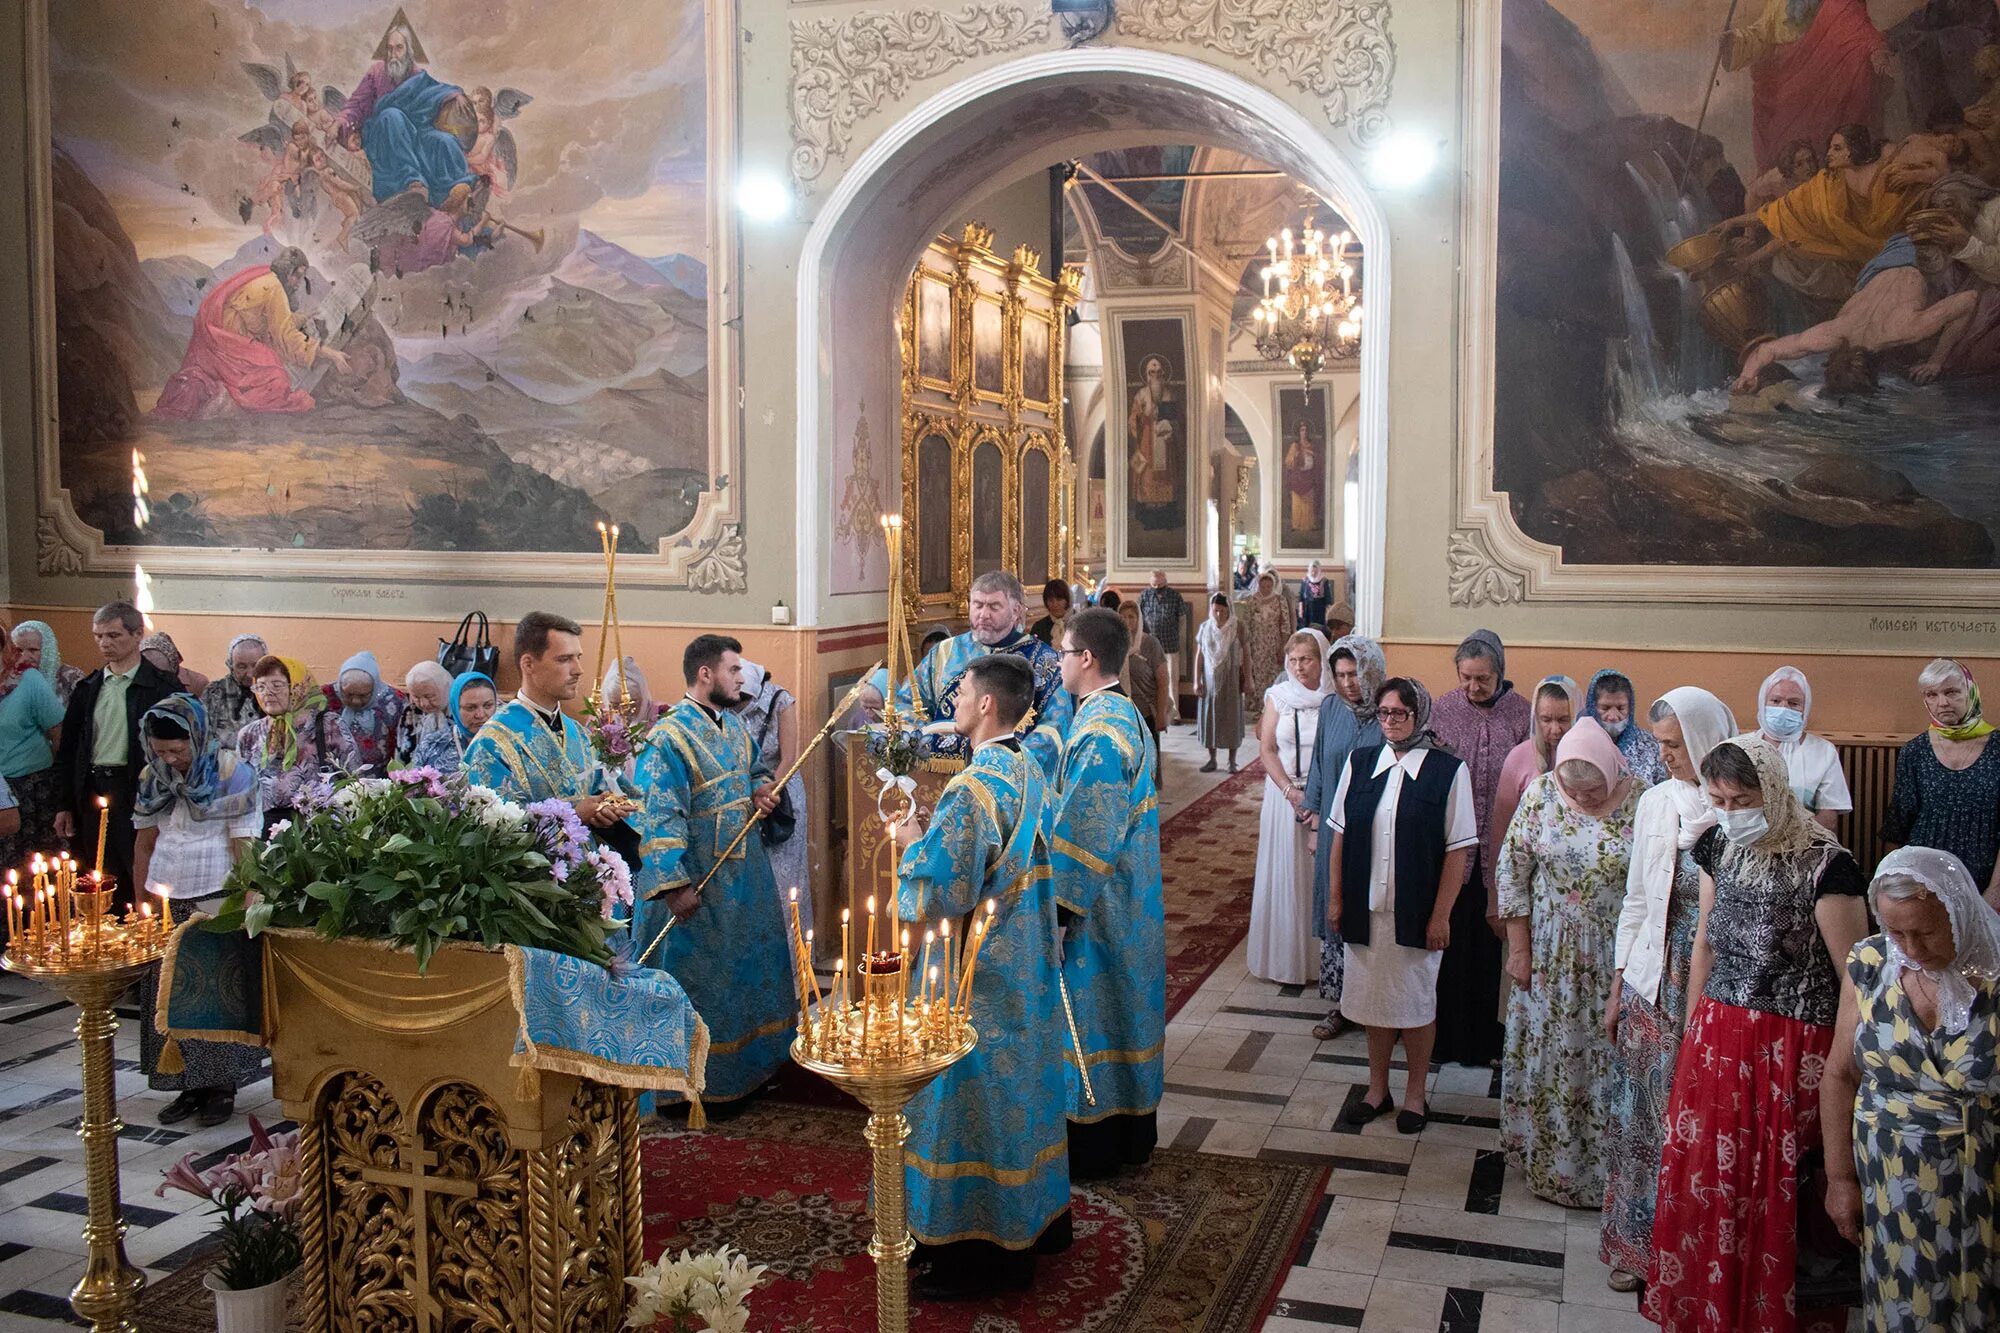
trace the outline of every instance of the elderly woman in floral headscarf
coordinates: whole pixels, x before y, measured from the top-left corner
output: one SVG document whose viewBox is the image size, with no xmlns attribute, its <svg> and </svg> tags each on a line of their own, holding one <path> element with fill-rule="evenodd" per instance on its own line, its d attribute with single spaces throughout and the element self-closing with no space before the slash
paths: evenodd
<svg viewBox="0 0 2000 1333">
<path fill-rule="evenodd" d="M 156 667 L 179 680 L 184 691 L 198 700 L 208 687 L 209 681 L 206 676 L 185 665 L 183 657 L 170 635 L 161 630 L 145 635 L 141 642 L 141 654 Z"/>
<path fill-rule="evenodd" d="M 374 653 L 364 650 L 351 656 L 342 666 L 329 702 L 337 706 L 334 722 L 349 738 L 359 770 L 371 776 L 384 776 L 394 755 L 395 738 L 405 705 L 404 697 L 384 681 Z"/>
<path fill-rule="evenodd" d="M 20 654 L 16 671 L 39 670 L 53 689 L 59 702 L 66 706 L 74 689 L 86 674 L 80 668 L 63 662 L 55 632 L 47 623 L 39 620 L 24 620 L 15 626 L 12 632 L 12 643 Z"/>
<path fill-rule="evenodd" d="M 1801 1198 L 1802 1172 L 1821 1147 L 1819 1085 L 1831 1047 L 1840 999 L 1839 971 L 1867 927 L 1863 875 L 1854 860 L 1796 799 L 1783 755 L 1758 737 L 1740 737 L 1715 746 L 1699 768 L 1718 822 L 1698 840 L 1692 854 L 1703 875 L 1689 990 L 1696 997 L 1678 1057 L 1659 1179 L 1654 1254 L 1642 1310 L 1670 1333 L 1705 1333 L 1717 1329 L 1795 1328 L 1804 1333 L 1837 1333 L 1847 1322 L 1841 1299 L 1796 1289 L 1803 1262 L 1817 1255 L 1801 1233 L 1800 1218 L 1821 1204 Z M 1772 1311 L 1797 1312 L 1781 1322 Z"/>
<path fill-rule="evenodd" d="M 213 915 L 222 901 L 224 882 L 239 855 L 261 831 L 257 770 L 217 745 L 209 734 L 205 711 L 192 695 L 181 692 L 153 707 L 142 717 L 139 736 L 144 765 L 134 804 L 134 875 L 150 895 L 172 900 L 182 915 L 197 910 Z M 173 1056 L 151 1020 L 140 1023 L 140 1062 L 152 1089 L 178 1092 L 179 1096 L 159 1113 L 160 1122 L 170 1125 L 193 1116 L 205 1127 L 220 1124 L 233 1113 L 235 1091 L 258 1077 L 262 1052 L 248 1045 L 192 1040 L 178 1040 Z M 160 967 L 154 965 L 143 980 L 141 1012 L 150 1020 L 156 1006 Z"/>
<path fill-rule="evenodd" d="M 2000 1220 L 2000 921 L 1961 862 L 1948 852 L 1911 846 L 1888 854 L 1878 868 L 1869 896 L 1883 931 L 1857 943 L 1849 960 L 1833 1048 L 1820 1089 L 1828 1172 L 1827 1211 L 1844 1236 L 1862 1247 L 1865 1326 L 1876 1331 L 2000 1329 L 2000 1255 L 1995 1246 Z"/>
<path fill-rule="evenodd" d="M 1375 703 L 1384 743 L 1354 750 L 1329 804 L 1327 826 L 1333 838 L 1327 929 L 1344 937 L 1346 952 L 1341 1011 L 1347 1019 L 1368 1029 L 1368 1084 L 1363 1098 L 1347 1110 L 1346 1122 L 1357 1127 L 1395 1109 L 1389 1090 L 1390 1065 L 1398 1039 L 1404 1046 L 1407 1074 L 1398 1131 L 1416 1134 L 1427 1124 L 1427 1088 L 1438 1013 L 1438 976 L 1443 951 L 1451 941 L 1453 904 L 1467 882 L 1467 865 L 1478 840 L 1470 775 L 1465 763 L 1441 747 L 1430 727 L 1432 699 L 1420 681 L 1392 677 L 1376 690 Z"/>
<path fill-rule="evenodd" d="M 1332 691 L 1321 705 L 1312 759 L 1304 786 L 1303 808 L 1310 814 L 1314 838 L 1312 918 L 1314 933 L 1320 940 L 1318 995 L 1332 1005 L 1326 1017 L 1312 1029 L 1318 1040 L 1332 1040 L 1351 1026 L 1339 1013 L 1344 973 L 1345 942 L 1326 926 L 1332 837 L 1327 831 L 1330 800 L 1353 750 L 1383 742 L 1376 716 L 1375 695 L 1386 678 L 1386 661 L 1379 643 L 1366 636 L 1351 633 L 1334 641 L 1330 656 Z"/>
<path fill-rule="evenodd" d="M 346 733 L 330 717 L 326 695 L 306 664 L 290 658 L 267 656 L 253 668 L 252 688 L 263 716 L 241 728 L 236 747 L 243 758 L 256 767 L 260 776 L 260 797 L 267 827 L 293 816 L 303 793 L 327 771 L 352 767 L 356 753 Z"/>
<path fill-rule="evenodd" d="M 1649 786 L 1666 780 L 1668 775 L 1654 738 L 1636 716 L 1636 693 L 1630 678 L 1616 669 L 1606 668 L 1594 674 L 1587 689 L 1583 716 L 1595 718 L 1616 743 L 1629 770 Z"/>
</svg>

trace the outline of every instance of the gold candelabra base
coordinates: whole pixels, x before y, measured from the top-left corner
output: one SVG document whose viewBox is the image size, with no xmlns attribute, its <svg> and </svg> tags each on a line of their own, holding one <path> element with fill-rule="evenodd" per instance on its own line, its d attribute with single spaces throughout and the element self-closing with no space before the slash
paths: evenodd
<svg viewBox="0 0 2000 1333">
<path fill-rule="evenodd" d="M 52 965 L 46 955 L 34 959 L 10 949 L 0 957 L 0 967 L 44 982 L 80 1009 L 76 1030 L 80 1045 L 85 1109 L 79 1134 L 84 1144 L 87 1179 L 88 1216 L 82 1234 L 88 1246 L 87 1268 L 71 1292 L 70 1307 L 97 1333 L 138 1333 L 133 1317 L 146 1277 L 128 1259 L 122 1242 L 127 1228 L 123 1219 L 117 1144 L 123 1125 L 117 1110 L 113 1039 L 118 1025 L 112 1005 L 160 955 L 156 947 L 149 957 Z"/>
<path fill-rule="evenodd" d="M 961 1042 L 946 1049 L 898 1056 L 870 1054 L 848 1063 L 807 1052 L 825 1049 L 819 1042 L 810 1046 L 804 1036 L 795 1039 L 790 1052 L 794 1061 L 856 1098 L 871 1112 L 863 1135 L 872 1152 L 875 1226 L 869 1252 L 876 1262 L 878 1333 L 907 1333 L 910 1326 L 907 1264 L 916 1245 L 908 1229 L 903 1146 L 910 1129 L 903 1112 L 911 1098 L 973 1049 L 977 1032 L 966 1024 Z"/>
</svg>

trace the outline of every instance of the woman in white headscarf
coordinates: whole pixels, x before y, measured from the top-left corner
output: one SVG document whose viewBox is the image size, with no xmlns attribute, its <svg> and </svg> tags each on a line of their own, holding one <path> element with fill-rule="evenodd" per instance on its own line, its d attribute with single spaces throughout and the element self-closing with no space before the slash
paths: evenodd
<svg viewBox="0 0 2000 1333">
<path fill-rule="evenodd" d="M 1291 986 L 1317 982 L 1320 969 L 1313 919 L 1312 853 L 1308 822 L 1315 813 L 1305 802 L 1305 785 L 1315 748 L 1321 705 L 1331 691 L 1327 640 L 1317 629 L 1296 632 L 1285 646 L 1283 677 L 1265 692 L 1257 736 L 1266 774 L 1248 942 L 1248 969 L 1253 976 Z"/>
<path fill-rule="evenodd" d="M 1710 750 L 1737 732 L 1733 713 L 1707 690 L 1680 686 L 1653 702 L 1649 714 L 1651 729 L 1670 778 L 1642 794 L 1635 817 L 1632 855 L 1614 949 L 1614 972 L 1605 1009 L 1605 1024 L 1614 1041 L 1612 1098 L 1607 1110 L 1608 1183 L 1604 1198 L 1599 1258 L 1611 1267 L 1610 1286 L 1619 1291 L 1637 1290 L 1652 1260 L 1655 1201 L 1668 1104 L 1687 1008 L 1687 984 L 1699 909 L 1701 872 L 1691 856 L 1695 844 L 1717 822 L 1697 772 Z"/>
<path fill-rule="evenodd" d="M 779 777 L 796 757 L 800 744 L 794 696 L 772 679 L 767 669 L 745 659 L 743 663 L 743 696 L 738 712 L 757 745 L 760 761 Z M 812 893 L 807 852 L 807 820 L 803 774 L 794 775 L 784 789 L 794 821 L 791 834 L 779 844 L 765 843 L 772 872 L 782 905 L 789 903 L 790 890 L 797 887 L 802 930 L 813 928 Z"/>
<path fill-rule="evenodd" d="M 1844 1236 L 1862 1247 L 1865 1327 L 1887 1333 L 2000 1329 L 2000 1255 L 1994 1248 L 2000 1223 L 2000 921 L 1962 863 L 1948 852 L 1910 846 L 1890 853 L 1879 866 L 1869 894 L 1883 931 L 1857 943 L 1849 962 L 1833 1048 L 1821 1089 L 1828 1172 L 1827 1211 Z"/>
<path fill-rule="evenodd" d="M 1808 1201 L 1821 1139 L 1820 1091 L 1840 1003 L 1840 970 L 1867 929 L 1866 880 L 1851 855 L 1798 803 L 1778 749 L 1753 736 L 1726 740 L 1709 752 L 1699 771 L 1718 819 L 1692 849 L 1703 876 L 1689 986 L 1691 1009 L 1677 1061 L 1659 1177 L 1655 1233 L 1660 1239 L 1641 1308 L 1669 1333 L 1706 1333 L 1718 1329 L 1841 1333 L 1856 1294 L 1838 1281 L 1810 1224 L 1824 1205 Z"/>
<path fill-rule="evenodd" d="M 1764 680 L 1758 695 L 1759 735 L 1778 748 L 1785 758 L 1795 794 L 1823 827 L 1834 830 L 1840 814 L 1852 810 L 1852 800 L 1834 744 L 1807 731 L 1812 704 L 1812 691 L 1806 676 L 1796 666 L 1784 665 L 1773 672 Z"/>
</svg>

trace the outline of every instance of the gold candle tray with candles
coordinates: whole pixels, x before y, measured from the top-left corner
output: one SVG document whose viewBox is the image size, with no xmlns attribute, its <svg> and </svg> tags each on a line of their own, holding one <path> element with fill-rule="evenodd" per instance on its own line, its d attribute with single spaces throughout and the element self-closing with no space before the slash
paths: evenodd
<svg viewBox="0 0 2000 1333">
<path fill-rule="evenodd" d="M 88 1219 L 82 1233 L 88 1248 L 87 1266 L 70 1293 L 72 1311 L 98 1333 L 126 1333 L 137 1328 L 132 1318 L 146 1278 L 126 1257 L 117 1149 L 123 1125 L 117 1113 L 113 1038 L 118 1024 L 112 1005 L 162 956 L 172 929 L 171 900 L 163 894 L 157 917 L 149 902 L 120 915 L 115 908 L 116 881 L 102 872 L 102 836 L 97 867 L 87 875 L 67 853 L 34 856 L 28 864 L 29 882 L 24 885 L 19 869 L 10 869 L 0 890 L 5 912 L 6 945 L 0 963 L 6 970 L 44 982 L 81 1010 L 77 1025 L 85 1106 L 80 1132 L 85 1152 Z"/>
<path fill-rule="evenodd" d="M 970 1021 L 970 1001 L 978 957 L 997 911 L 991 900 L 955 938 L 947 921 L 925 934 L 921 954 L 913 952 L 910 931 L 898 928 L 891 914 L 889 947 L 878 949 L 878 899 L 868 898 L 865 948 L 853 962 L 851 912 L 842 912 L 841 964 L 831 994 L 822 994 L 811 968 L 811 933 L 801 934 L 796 889 L 792 890 L 790 914 L 800 1011 L 799 1032 L 790 1049 L 794 1061 L 857 1098 L 870 1112 L 865 1133 L 873 1158 L 875 1229 L 868 1251 L 877 1264 L 877 1333 L 907 1333 L 909 1326 L 908 1260 L 915 1247 L 908 1229 L 903 1145 L 910 1129 L 902 1111 L 912 1097 L 975 1048 L 978 1036 Z"/>
</svg>

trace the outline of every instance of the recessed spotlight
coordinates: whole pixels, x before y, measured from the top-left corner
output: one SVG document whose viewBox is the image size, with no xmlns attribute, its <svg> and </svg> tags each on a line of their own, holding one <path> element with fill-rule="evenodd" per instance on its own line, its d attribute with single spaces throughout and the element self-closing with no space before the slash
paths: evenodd
<svg viewBox="0 0 2000 1333">
<path fill-rule="evenodd" d="M 737 190 L 738 207 L 745 216 L 755 221 L 768 222 L 780 220 L 790 213 L 794 201 L 792 191 L 782 178 L 770 171 L 752 171 L 744 174 L 740 179 Z"/>
<path fill-rule="evenodd" d="M 1370 164 L 1370 174 L 1377 184 L 1390 188 L 1408 188 L 1421 183 L 1435 167 L 1438 155 L 1437 146 L 1433 140 L 1412 132 L 1399 132 L 1391 136 L 1373 154 Z"/>
</svg>

